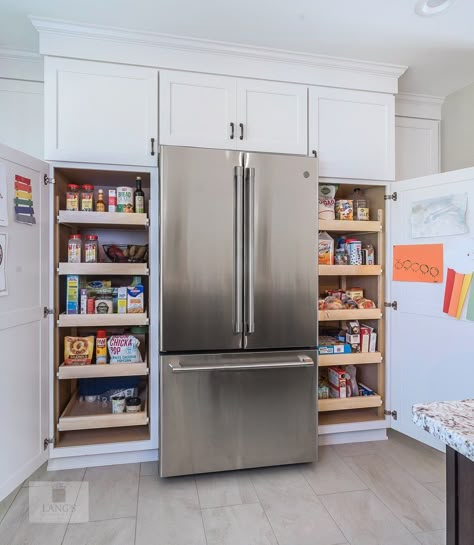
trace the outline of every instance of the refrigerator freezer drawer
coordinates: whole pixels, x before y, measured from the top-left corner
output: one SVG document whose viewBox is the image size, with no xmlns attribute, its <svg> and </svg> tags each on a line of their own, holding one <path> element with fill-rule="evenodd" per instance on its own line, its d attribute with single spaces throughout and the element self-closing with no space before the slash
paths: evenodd
<svg viewBox="0 0 474 545">
<path fill-rule="evenodd" d="M 160 473 L 162 477 L 315 461 L 317 454 L 316 370 L 316 353 L 312 351 L 162 356 L 160 361 L 161 373 L 160 420 Z"/>
</svg>

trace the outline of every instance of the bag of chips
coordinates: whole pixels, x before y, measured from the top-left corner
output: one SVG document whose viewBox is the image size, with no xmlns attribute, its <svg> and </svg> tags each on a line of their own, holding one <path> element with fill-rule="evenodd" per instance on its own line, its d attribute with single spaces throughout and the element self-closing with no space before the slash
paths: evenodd
<svg viewBox="0 0 474 545">
<path fill-rule="evenodd" d="M 142 357 L 138 348 L 141 342 L 135 337 L 131 335 L 114 335 L 109 338 L 108 344 L 110 359 L 110 364 L 131 363 L 138 363 L 142 362 Z"/>
<path fill-rule="evenodd" d="M 65 365 L 88 365 L 92 363 L 92 360 L 94 348 L 94 336 L 84 337 L 74 337 L 66 336 L 64 340 L 64 361 Z"/>
</svg>

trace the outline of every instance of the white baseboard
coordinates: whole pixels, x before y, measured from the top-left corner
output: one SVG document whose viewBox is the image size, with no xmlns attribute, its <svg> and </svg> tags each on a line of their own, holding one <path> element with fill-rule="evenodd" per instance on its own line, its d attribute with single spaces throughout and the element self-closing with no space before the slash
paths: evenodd
<svg viewBox="0 0 474 545">
<path fill-rule="evenodd" d="M 320 446 L 360 442 L 386 440 L 387 438 L 387 429 L 383 428 L 382 429 L 368 430 L 347 432 L 319 435 L 319 444 Z"/>
<path fill-rule="evenodd" d="M 59 458 L 51 458 L 48 462 L 48 471 L 104 466 L 155 461 L 159 459 L 158 449 L 151 450 L 146 450 L 126 452 L 75 456 Z"/>
</svg>

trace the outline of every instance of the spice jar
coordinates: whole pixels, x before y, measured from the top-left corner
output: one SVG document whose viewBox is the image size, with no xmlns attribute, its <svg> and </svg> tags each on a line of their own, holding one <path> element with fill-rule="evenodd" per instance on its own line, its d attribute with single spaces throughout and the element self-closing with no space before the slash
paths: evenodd
<svg viewBox="0 0 474 545">
<path fill-rule="evenodd" d="M 73 184 L 67 184 L 66 203 L 66 209 L 69 211 L 79 211 L 79 185 Z"/>
<path fill-rule="evenodd" d="M 84 258 L 85 263 L 98 263 L 98 235 L 87 235 L 86 240 L 84 246 L 84 252 L 85 260 Z"/>
<path fill-rule="evenodd" d="M 83 184 L 81 192 L 81 211 L 89 211 L 87 212 L 93 211 L 94 186 L 89 184 Z"/>
<path fill-rule="evenodd" d="M 70 236 L 68 244 L 68 263 L 81 263 L 82 255 L 82 236 L 79 234 L 74 234 Z"/>
</svg>

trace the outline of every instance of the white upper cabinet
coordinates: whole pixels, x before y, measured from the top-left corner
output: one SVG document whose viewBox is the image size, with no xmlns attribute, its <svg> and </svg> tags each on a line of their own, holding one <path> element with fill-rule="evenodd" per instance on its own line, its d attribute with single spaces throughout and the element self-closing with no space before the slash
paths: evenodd
<svg viewBox="0 0 474 545">
<path fill-rule="evenodd" d="M 439 146 L 439 121 L 430 119 L 426 119 L 403 117 L 396 116 L 396 181 L 420 177 L 439 173 L 440 169 Z"/>
<path fill-rule="evenodd" d="M 45 156 L 47 160 L 155 166 L 157 162 L 158 128 L 158 73 L 155 69 L 106 63 L 45 57 Z"/>
<path fill-rule="evenodd" d="M 321 87 L 310 87 L 309 94 L 309 151 L 314 150 L 318 152 L 321 177 L 330 177 L 375 180 L 395 180 L 395 100 L 393 95 L 388 94 Z"/>
<path fill-rule="evenodd" d="M 160 144 L 284 153 L 307 154 L 307 87 L 299 85 L 174 71 L 160 71 Z"/>
<path fill-rule="evenodd" d="M 237 79 L 237 109 L 238 133 L 237 148 L 242 150 L 294 154 L 307 154 L 307 87 L 302 85 L 270 82 L 258 80 Z"/>
<path fill-rule="evenodd" d="M 236 78 L 174 71 L 160 71 L 160 143 L 166 145 L 175 145 L 214 148 L 235 149 L 237 136 L 236 121 Z"/>
</svg>

